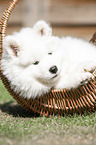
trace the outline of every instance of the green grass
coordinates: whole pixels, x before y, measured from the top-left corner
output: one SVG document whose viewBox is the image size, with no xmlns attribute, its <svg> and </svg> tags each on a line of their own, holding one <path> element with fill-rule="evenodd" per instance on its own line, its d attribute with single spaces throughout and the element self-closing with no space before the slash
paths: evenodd
<svg viewBox="0 0 96 145">
<path fill-rule="evenodd" d="M 62 117 L 52 117 L 48 118 L 44 117 L 35 117 L 30 115 L 17 104 L 15 100 L 11 97 L 5 89 L 1 82 L 0 83 L 0 145 L 52 145 L 96 145 L 96 115 L 95 113 L 80 115 L 73 114 L 72 116 L 70 115 Z"/>
</svg>

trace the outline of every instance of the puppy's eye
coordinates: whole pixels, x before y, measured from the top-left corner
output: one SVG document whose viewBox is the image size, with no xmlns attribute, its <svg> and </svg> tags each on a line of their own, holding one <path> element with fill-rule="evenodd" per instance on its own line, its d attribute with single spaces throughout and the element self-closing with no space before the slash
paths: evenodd
<svg viewBox="0 0 96 145">
<path fill-rule="evenodd" d="M 48 54 L 48 55 L 52 55 L 52 52 L 51 52 L 49 53 Z"/>
<path fill-rule="evenodd" d="M 37 65 L 39 64 L 39 61 L 36 61 L 32 64 Z"/>
</svg>

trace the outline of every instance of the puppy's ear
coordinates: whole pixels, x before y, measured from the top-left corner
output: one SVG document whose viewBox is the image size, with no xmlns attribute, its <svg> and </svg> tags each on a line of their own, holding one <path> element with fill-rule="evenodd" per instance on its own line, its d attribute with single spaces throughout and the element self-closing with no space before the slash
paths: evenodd
<svg viewBox="0 0 96 145">
<path fill-rule="evenodd" d="M 38 34 L 42 36 L 51 36 L 52 34 L 52 29 L 49 25 L 49 24 L 42 20 L 38 21 L 33 27 L 34 31 Z"/>
<path fill-rule="evenodd" d="M 5 37 L 4 40 L 3 45 L 4 51 L 5 51 L 7 55 L 12 56 L 18 56 L 19 49 L 19 45 L 15 37 L 10 35 L 9 35 Z"/>
</svg>

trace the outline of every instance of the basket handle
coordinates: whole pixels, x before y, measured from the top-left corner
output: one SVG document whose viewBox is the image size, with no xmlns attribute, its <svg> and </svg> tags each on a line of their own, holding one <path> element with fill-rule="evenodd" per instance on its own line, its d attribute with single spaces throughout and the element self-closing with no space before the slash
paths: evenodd
<svg viewBox="0 0 96 145">
<path fill-rule="evenodd" d="M 95 45 L 96 45 L 96 31 L 93 35 L 93 36 L 90 41 L 92 43 Z"/>
<path fill-rule="evenodd" d="M 1 57 L 2 49 L 2 45 L 3 39 L 5 36 L 7 25 L 8 21 L 12 11 L 19 0 L 13 0 L 13 1 L 9 3 L 9 5 L 4 12 L 1 18 L 0 23 L 0 59 Z"/>
</svg>

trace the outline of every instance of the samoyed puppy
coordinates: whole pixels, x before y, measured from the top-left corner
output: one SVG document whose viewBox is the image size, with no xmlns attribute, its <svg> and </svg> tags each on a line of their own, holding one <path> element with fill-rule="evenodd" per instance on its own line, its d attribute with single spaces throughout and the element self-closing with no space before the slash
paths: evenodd
<svg viewBox="0 0 96 145">
<path fill-rule="evenodd" d="M 39 97 L 49 92 L 52 88 L 57 89 L 68 89 L 75 88 L 82 84 L 82 82 L 87 82 L 93 75 L 93 71 L 95 70 L 96 66 L 96 47 L 92 44 L 88 42 L 81 39 L 70 37 L 64 37 L 60 38 L 52 35 L 52 30 L 50 26 L 44 21 L 39 21 L 32 27 L 34 28 L 23 28 L 20 32 L 16 32 L 12 35 L 6 36 L 4 40 L 3 46 L 4 50 L 2 55 L 1 66 L 3 73 L 8 79 L 10 82 L 12 88 L 15 92 L 19 93 L 22 97 L 31 98 Z"/>
<path fill-rule="evenodd" d="M 22 28 L 20 32 L 16 32 L 11 35 L 6 36 L 4 40 L 3 46 L 4 50 L 2 55 L 1 66 L 3 73 L 10 82 L 11 86 L 11 87 L 15 92 L 20 94 L 22 97 L 31 98 L 35 98 L 36 96 L 40 96 L 50 91 L 50 90 L 56 83 L 59 79 L 59 74 L 61 70 L 62 58 L 62 53 L 58 55 L 58 51 L 54 51 L 59 47 L 59 38 L 57 37 L 52 37 L 51 35 L 52 31 L 50 27 L 44 22 L 40 21 L 38 24 L 38 22 L 32 27 L 34 28 Z M 53 51 L 55 53 L 52 55 Z"/>
</svg>

